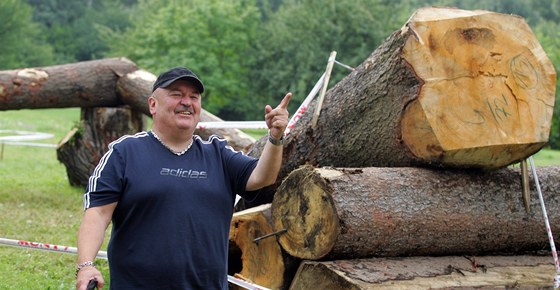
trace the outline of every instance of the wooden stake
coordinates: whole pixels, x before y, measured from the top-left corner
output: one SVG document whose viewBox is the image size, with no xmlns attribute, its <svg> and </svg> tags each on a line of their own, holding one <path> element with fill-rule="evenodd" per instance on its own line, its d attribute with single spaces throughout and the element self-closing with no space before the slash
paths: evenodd
<svg viewBox="0 0 560 290">
<path fill-rule="evenodd" d="M 334 63 L 336 56 L 337 52 L 336 51 L 332 51 L 329 58 L 325 74 L 324 82 L 323 83 L 319 97 L 316 110 L 315 110 L 312 121 L 312 128 L 315 129 L 317 124 L 318 119 L 321 109 L 323 101 L 328 85 L 328 84 Z"/>
</svg>

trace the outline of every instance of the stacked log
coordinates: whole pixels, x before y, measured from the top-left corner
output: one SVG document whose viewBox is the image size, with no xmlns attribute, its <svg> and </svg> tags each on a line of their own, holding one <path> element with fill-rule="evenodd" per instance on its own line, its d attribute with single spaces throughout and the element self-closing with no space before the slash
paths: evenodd
<svg viewBox="0 0 560 290">
<path fill-rule="evenodd" d="M 528 25 L 521 17 L 484 11 L 467 11 L 458 9 L 429 7 L 417 10 L 403 27 L 385 40 L 363 63 L 326 93 L 315 130 L 310 125 L 316 107 L 312 104 L 291 131 L 284 148 L 283 166 L 275 185 L 248 207 L 271 202 L 275 190 L 290 172 L 303 165 L 343 167 L 424 167 L 497 169 L 516 163 L 539 151 L 548 142 L 556 89 L 556 71 Z M 264 137 L 251 148 L 250 155 L 259 156 L 266 141 Z"/>
<path fill-rule="evenodd" d="M 229 237 L 230 241 L 229 248 L 229 259 L 228 270 L 230 275 L 236 276 L 260 285 L 266 285 L 267 288 L 276 289 L 288 289 L 301 260 L 287 254 L 280 246 L 277 239 L 273 234 L 272 227 L 272 217 L 269 203 L 243 211 L 234 213 L 232 220 Z"/>
<path fill-rule="evenodd" d="M 59 160 L 66 166 L 70 184 L 75 185 L 85 185 L 100 158 L 108 149 L 106 145 L 124 134 L 132 134 L 145 129 L 144 123 L 120 130 L 123 124 L 134 124 L 139 122 L 139 112 L 151 117 L 148 105 L 148 98 L 151 94 L 151 87 L 157 76 L 138 68 L 133 62 L 125 58 L 110 58 L 106 59 L 37 68 L 0 71 L 0 110 L 56 108 L 78 107 L 82 108 L 81 128 L 73 128 L 58 145 L 57 154 Z M 194 131 L 204 139 L 212 135 L 218 135 L 226 139 L 235 150 L 247 150 L 255 140 L 250 136 L 237 129 L 207 129 Z M 201 113 L 201 120 L 205 122 L 224 121 L 203 109 Z M 91 131 L 100 129 L 98 125 L 112 120 L 111 124 L 100 125 L 110 131 Z M 109 118 L 105 115 L 114 113 L 120 117 Z M 118 106 L 119 115 L 112 110 Z M 104 113 L 93 113 L 101 110 L 107 111 Z M 82 132 L 86 134 L 76 134 Z"/>
<path fill-rule="evenodd" d="M 529 255 L 512 256 L 458 257 L 421 257 L 399 258 L 379 258 L 329 261 L 305 261 L 301 265 L 290 289 L 319 289 L 342 290 L 388 289 L 392 290 L 429 289 L 552 289 L 550 278 L 554 276 L 555 272 L 554 266 L 550 264 L 549 257 Z"/>
<path fill-rule="evenodd" d="M 292 129 L 284 145 L 283 166 L 275 184 L 261 192 L 260 199 L 240 205 L 238 210 L 271 202 L 273 232 L 277 233 L 280 246 L 289 255 L 302 260 L 289 289 L 366 289 L 487 288 L 522 287 L 531 289 L 552 286 L 555 268 L 549 250 L 549 241 L 537 200 L 533 197 L 525 209 L 520 169 L 510 166 L 538 152 L 548 141 L 555 97 L 556 71 L 527 24 L 521 17 L 490 12 L 429 7 L 417 10 L 403 27 L 392 35 L 349 75 L 326 93 L 316 127 L 310 125 L 316 107 L 312 104 Z M 560 167 L 539 167 L 537 171 L 549 210 L 548 218 L 553 225 L 560 224 Z M 267 139 L 263 138 L 254 144 L 249 154 L 259 157 Z M 554 238 L 558 240 L 558 228 L 553 229 Z"/>
<path fill-rule="evenodd" d="M 287 229 L 286 233 L 280 236 L 279 242 L 289 254 L 304 259 L 337 259 L 423 255 L 478 255 L 492 253 L 514 253 L 547 249 L 548 240 L 539 209 L 527 214 L 523 206 L 519 170 L 508 168 L 485 173 L 469 171 L 438 170 L 421 168 L 381 168 L 377 167 L 354 169 L 316 168 L 305 166 L 291 172 L 278 189 L 272 203 L 273 230 Z M 560 167 L 542 167 L 537 170 L 542 189 L 547 195 L 547 204 L 552 208 L 560 208 Z M 550 211 L 548 216 L 552 224 L 560 224 L 560 211 Z M 538 209 L 538 200 L 533 198 L 531 208 Z"/>
</svg>

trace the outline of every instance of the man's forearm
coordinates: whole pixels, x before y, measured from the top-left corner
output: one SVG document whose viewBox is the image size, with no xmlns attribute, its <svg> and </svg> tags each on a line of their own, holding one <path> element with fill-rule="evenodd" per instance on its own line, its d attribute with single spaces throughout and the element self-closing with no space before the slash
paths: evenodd
<svg viewBox="0 0 560 290">
<path fill-rule="evenodd" d="M 267 141 L 262 152 L 256 167 L 251 175 L 247 186 L 247 190 L 256 190 L 272 184 L 276 181 L 282 163 L 282 159 L 283 145 L 275 145 L 268 141 Z"/>
<path fill-rule="evenodd" d="M 110 213 L 97 208 L 91 208 L 86 210 L 78 233 L 78 263 L 82 263 L 88 261 L 94 261 L 95 258 L 103 242 L 106 230 L 110 221 L 110 216 L 106 216 Z M 112 211 L 109 207 L 111 214 L 112 216 Z"/>
</svg>

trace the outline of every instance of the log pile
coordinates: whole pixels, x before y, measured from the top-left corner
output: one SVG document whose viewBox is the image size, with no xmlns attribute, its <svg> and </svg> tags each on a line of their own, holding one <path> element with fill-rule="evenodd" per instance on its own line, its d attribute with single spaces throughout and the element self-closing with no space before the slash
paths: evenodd
<svg viewBox="0 0 560 290">
<path fill-rule="evenodd" d="M 262 191 L 259 199 L 241 204 L 238 211 L 270 203 L 270 212 L 265 222 L 252 222 L 252 234 L 242 241 L 236 236 L 234 244 L 249 244 L 259 233 L 281 248 L 272 255 L 284 261 L 289 257 L 299 265 L 297 272 L 271 272 L 267 280 L 256 274 L 255 264 L 264 265 L 266 260 L 249 261 L 241 259 L 241 276 L 273 289 L 287 289 L 286 281 L 273 283 L 272 276 L 291 280 L 289 289 L 346 289 L 509 288 L 539 289 L 552 287 L 555 270 L 540 206 L 535 195 L 535 180 L 530 179 L 532 195 L 527 209 L 523 204 L 521 170 L 513 165 L 536 153 L 548 142 L 555 96 L 556 72 L 526 22 L 521 17 L 490 12 L 429 7 L 417 10 L 400 31 L 395 32 L 349 75 L 326 93 L 316 127 L 310 126 L 315 107 L 311 105 L 291 131 L 284 146 L 283 165 L 276 184 Z M 560 167 L 542 167 L 537 170 L 552 226 L 560 224 Z M 249 154 L 258 157 L 267 139 L 263 138 L 254 144 Z M 243 257 L 251 256 L 244 251 L 257 250 L 260 256 L 268 256 L 253 246 L 243 248 Z M 552 231 L 556 240 L 560 239 L 556 226 Z M 231 229 L 240 226 L 235 217 Z"/>
<path fill-rule="evenodd" d="M 417 10 L 399 31 L 394 32 L 360 65 L 325 94 L 316 126 L 310 126 L 316 107 L 312 104 L 292 129 L 284 145 L 283 165 L 276 183 L 260 192 L 259 199 L 238 206 L 230 228 L 229 273 L 272 289 L 337 289 L 486 288 L 545 288 L 552 285 L 554 269 L 548 248 L 548 240 L 533 187 L 528 212 L 523 205 L 521 171 L 510 166 L 527 158 L 545 146 L 549 136 L 556 90 L 556 71 L 527 24 L 521 17 L 490 12 L 428 7 Z M 145 125 L 141 114 L 149 115 L 147 102 L 155 76 L 123 58 L 110 59 L 40 68 L 0 71 L 0 110 L 81 107 L 84 127 L 74 129 L 59 144 L 57 158 L 66 165 L 71 184 L 84 184 L 108 144 L 121 134 L 142 130 Z M 560 167 L 542 167 L 537 170 L 548 208 L 551 225 L 560 225 Z M 237 129 L 197 131 L 203 137 L 218 133 L 239 150 L 250 147 L 249 155 L 259 157 L 267 138 L 255 141 Z M 216 117 L 203 110 L 202 121 L 220 121 Z M 560 229 L 554 226 L 555 240 Z"/>
</svg>

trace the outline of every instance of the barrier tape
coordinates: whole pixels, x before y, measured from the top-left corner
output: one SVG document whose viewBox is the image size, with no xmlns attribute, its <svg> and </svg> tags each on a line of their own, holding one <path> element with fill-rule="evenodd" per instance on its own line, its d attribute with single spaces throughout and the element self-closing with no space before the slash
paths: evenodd
<svg viewBox="0 0 560 290">
<path fill-rule="evenodd" d="M 68 246 L 58 245 L 46 243 L 26 241 L 24 240 L 17 240 L 4 238 L 0 238 L 0 245 L 4 245 L 22 248 L 28 248 L 47 251 L 72 254 L 77 254 L 77 248 Z M 241 279 L 228 275 L 228 282 L 242 287 L 246 289 L 253 290 L 271 290 L 267 288 L 245 280 Z M 99 251 L 96 258 L 103 259 L 107 259 L 107 252 L 103 251 Z"/>
</svg>

